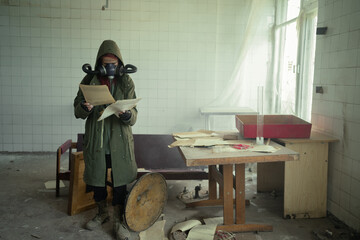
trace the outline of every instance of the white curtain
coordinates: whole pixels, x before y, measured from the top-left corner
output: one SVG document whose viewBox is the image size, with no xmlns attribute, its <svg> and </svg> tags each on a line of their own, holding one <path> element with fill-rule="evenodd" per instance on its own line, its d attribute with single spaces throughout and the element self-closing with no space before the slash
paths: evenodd
<svg viewBox="0 0 360 240">
<path fill-rule="evenodd" d="M 243 37 L 239 42 L 241 43 L 237 57 L 236 63 L 230 78 L 227 82 L 226 86 L 223 86 L 222 91 L 218 94 L 217 98 L 205 107 L 249 107 L 256 111 L 257 109 L 257 86 L 264 86 L 264 92 L 272 91 L 270 86 L 272 80 L 267 76 L 272 76 L 268 72 L 271 68 L 272 40 L 272 30 L 274 19 L 274 1 L 270 0 L 250 0 L 243 6 L 247 8 L 244 12 L 249 13 Z M 265 94 L 264 101 L 267 101 L 266 96 L 269 94 Z M 268 108 L 264 107 L 264 114 Z"/>
</svg>

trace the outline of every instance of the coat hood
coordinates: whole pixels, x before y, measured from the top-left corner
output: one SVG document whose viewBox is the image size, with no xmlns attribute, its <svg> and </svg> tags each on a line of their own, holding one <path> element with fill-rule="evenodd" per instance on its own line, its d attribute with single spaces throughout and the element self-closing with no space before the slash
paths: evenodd
<svg viewBox="0 0 360 240">
<path fill-rule="evenodd" d="M 96 66 L 98 66 L 99 62 L 100 61 L 102 56 L 109 53 L 115 55 L 120 61 L 123 66 L 124 64 L 124 62 L 121 55 L 120 50 L 116 43 L 114 41 L 110 40 L 105 40 L 101 45 L 98 51 L 98 53 L 96 59 Z"/>
</svg>

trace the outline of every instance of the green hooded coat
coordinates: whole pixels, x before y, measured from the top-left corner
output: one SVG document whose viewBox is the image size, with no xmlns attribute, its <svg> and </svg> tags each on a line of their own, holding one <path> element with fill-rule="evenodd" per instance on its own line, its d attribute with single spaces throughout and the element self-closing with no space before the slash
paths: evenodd
<svg viewBox="0 0 360 240">
<path fill-rule="evenodd" d="M 84 180 L 87 185 L 96 186 L 100 187 L 105 186 L 106 160 L 105 159 L 105 147 L 111 151 L 111 162 L 113 178 L 113 183 L 114 187 L 121 186 L 130 183 L 136 179 L 137 171 L 137 166 L 135 161 L 134 148 L 134 143 L 131 126 L 135 124 L 137 117 L 137 108 L 131 109 L 131 118 L 125 122 L 116 116 L 112 115 L 101 121 L 97 121 L 105 107 L 103 105 L 94 107 L 90 112 L 86 111 L 81 105 L 85 100 L 80 88 L 74 101 L 74 113 L 76 118 L 86 119 L 83 151 L 85 163 Z M 120 77 L 116 77 L 115 85 L 113 94 L 114 100 L 131 99 L 136 98 L 134 83 L 128 74 L 124 74 Z M 120 50 L 114 41 L 109 40 L 105 40 L 101 45 L 98 52 L 96 60 L 96 65 L 101 64 L 101 57 L 106 54 L 110 53 L 118 57 L 122 64 L 124 65 Z M 81 83 L 91 85 L 101 85 L 100 81 L 97 76 L 88 74 L 83 79 Z M 104 146 L 104 142 L 108 142 L 110 146 Z"/>
</svg>

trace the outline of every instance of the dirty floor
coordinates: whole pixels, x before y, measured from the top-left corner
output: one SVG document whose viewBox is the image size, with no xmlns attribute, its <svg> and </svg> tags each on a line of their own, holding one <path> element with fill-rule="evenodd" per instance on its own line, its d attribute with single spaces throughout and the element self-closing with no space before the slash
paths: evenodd
<svg viewBox="0 0 360 240">
<path fill-rule="evenodd" d="M 1 184 L 0 193 L 0 239 L 12 240 L 61 239 L 105 239 L 115 239 L 112 230 L 112 222 L 107 222 L 99 229 L 95 231 L 84 230 L 84 224 L 95 215 L 96 210 L 92 209 L 74 216 L 67 216 L 68 182 L 64 181 L 65 187 L 61 188 L 60 197 L 55 198 L 55 190 L 45 188 L 44 182 L 55 179 L 55 153 L 0 153 L 0 180 Z M 246 197 L 252 203 L 246 207 L 246 222 L 251 223 L 265 223 L 273 225 L 273 232 L 243 233 L 234 234 L 237 240 L 298 240 L 321 239 L 360 239 L 342 223 L 331 216 L 319 219 L 282 219 L 282 194 L 256 193 L 256 171 L 247 171 L 246 180 Z M 164 212 L 163 218 L 166 222 L 164 229 L 164 236 L 168 238 L 170 229 L 177 223 L 191 219 L 201 220 L 205 218 L 222 217 L 222 207 L 185 208 L 184 204 L 176 197 L 185 187 L 190 190 L 201 184 L 203 190 L 207 188 L 207 181 L 167 181 L 168 189 L 168 200 Z M 132 232 L 132 239 L 139 239 L 138 233 Z"/>
</svg>

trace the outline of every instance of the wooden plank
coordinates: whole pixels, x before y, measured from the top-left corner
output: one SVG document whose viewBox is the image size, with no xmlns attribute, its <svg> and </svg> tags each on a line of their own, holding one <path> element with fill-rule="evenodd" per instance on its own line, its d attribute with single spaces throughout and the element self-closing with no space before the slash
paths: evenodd
<svg viewBox="0 0 360 240">
<path fill-rule="evenodd" d="M 221 172 L 216 169 L 216 166 L 210 166 L 212 167 L 208 170 L 210 171 L 211 169 L 213 179 L 221 186 L 223 186 L 224 185 L 223 180 L 223 176 Z"/>
<path fill-rule="evenodd" d="M 224 195 L 224 184 L 219 184 L 219 198 L 222 199 L 223 199 Z M 219 170 L 218 170 L 223 176 L 223 166 L 221 165 L 219 165 Z"/>
<path fill-rule="evenodd" d="M 186 207 L 190 208 L 194 207 L 198 207 L 215 206 L 222 206 L 224 202 L 223 199 L 206 199 L 208 200 L 193 201 L 195 202 L 186 203 Z"/>
<path fill-rule="evenodd" d="M 259 156 L 254 156 L 250 158 L 240 158 L 236 157 L 228 158 L 222 158 L 202 159 L 191 159 L 186 161 L 188 166 L 202 166 L 207 165 L 228 164 L 246 163 L 259 162 L 268 162 L 287 161 L 298 160 L 298 156 L 299 155 L 296 154 L 292 155 L 281 155 L 275 156 L 277 155 Z"/>
<path fill-rule="evenodd" d="M 281 149 L 273 153 L 266 153 L 245 151 L 231 152 L 213 153 L 212 149 L 208 148 L 199 148 L 183 147 L 179 147 L 187 166 L 204 166 L 208 165 L 231 164 L 243 163 L 258 162 L 270 162 L 285 161 L 298 160 L 298 153 L 294 151 L 284 147 L 274 142 L 272 142 L 269 144 L 279 149 Z"/>
<path fill-rule="evenodd" d="M 230 232 L 247 232 L 266 231 L 273 231 L 273 229 L 272 225 L 264 224 L 235 224 L 231 225 L 218 225 L 216 229 L 217 231 L 220 230 Z"/>
<path fill-rule="evenodd" d="M 77 183 L 78 185 L 78 181 L 72 181 L 75 177 L 77 180 L 78 176 L 77 174 L 78 172 L 78 164 L 74 164 L 78 162 L 77 158 L 79 157 L 77 153 L 74 153 L 70 155 L 72 156 L 71 160 L 71 168 L 72 170 L 70 176 L 69 194 L 68 207 L 68 214 L 70 215 L 74 215 L 75 213 L 75 207 L 77 204 L 77 191 L 73 191 L 76 190 L 78 188 Z"/>
<path fill-rule="evenodd" d="M 283 143 L 302 143 L 319 142 L 334 142 L 339 141 L 339 140 L 333 137 L 320 132 L 314 131 L 312 131 L 310 137 L 311 138 L 278 138 L 274 140 L 276 140 Z"/>
<path fill-rule="evenodd" d="M 233 201 L 233 173 L 232 175 L 233 169 L 233 165 L 223 165 L 224 186 L 224 225 L 227 225 L 234 224 L 234 220 Z"/>
<path fill-rule="evenodd" d="M 186 207 L 188 208 L 197 207 L 216 206 L 223 206 L 223 199 L 205 199 L 207 200 L 202 200 L 186 203 Z M 245 205 L 248 206 L 250 205 L 250 200 L 246 199 L 245 201 Z M 235 203 L 235 199 L 233 199 L 233 206 Z"/>
<path fill-rule="evenodd" d="M 235 180 L 236 178 L 235 187 L 235 197 L 236 205 L 235 203 L 236 209 L 235 207 L 236 224 L 244 224 L 245 222 L 245 164 L 236 164 L 235 167 Z"/>
<path fill-rule="evenodd" d="M 316 142 L 312 142 L 310 143 L 306 143 L 286 144 L 286 147 L 290 148 L 300 153 L 300 161 L 286 162 L 285 165 L 284 202 L 284 218 L 311 218 L 326 217 L 327 189 L 328 156 L 328 143 Z"/>
</svg>

